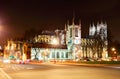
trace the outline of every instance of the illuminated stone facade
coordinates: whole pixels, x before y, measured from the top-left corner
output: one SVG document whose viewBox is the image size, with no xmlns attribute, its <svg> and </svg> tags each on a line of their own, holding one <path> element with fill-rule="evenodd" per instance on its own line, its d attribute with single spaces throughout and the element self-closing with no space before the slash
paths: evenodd
<svg viewBox="0 0 120 79">
<path fill-rule="evenodd" d="M 33 60 L 50 61 L 55 61 L 72 60 L 82 60 L 86 59 L 88 60 L 92 59 L 96 60 L 100 59 L 105 60 L 108 58 L 107 45 L 108 47 L 107 34 L 107 24 L 105 23 L 97 23 L 96 27 L 94 24 L 90 26 L 89 31 L 89 36 L 82 38 L 81 35 L 81 22 L 80 22 L 77 24 L 74 23 L 74 19 L 72 23 L 73 24 L 69 24 L 69 23 L 65 25 L 65 29 L 64 30 L 60 30 L 58 29 L 53 32 L 51 31 L 44 31 L 40 34 L 35 36 L 33 39 L 32 43 L 29 44 L 25 43 L 21 42 L 23 43 L 12 41 L 8 41 L 7 46 L 5 46 L 5 53 L 4 57 L 6 58 L 12 56 L 13 56 L 17 59 L 21 59 L 23 56 L 27 56 L 24 58 Z M 19 51 L 20 55 L 18 58 L 17 54 L 18 55 L 17 51 L 18 53 Z"/>
<path fill-rule="evenodd" d="M 4 59 L 18 60 L 24 60 L 32 58 L 30 57 L 30 53 L 31 49 L 27 46 L 31 46 L 29 45 L 27 45 L 27 43 L 19 41 L 8 40 L 7 43 L 8 44 L 4 46 Z"/>
<path fill-rule="evenodd" d="M 81 45 L 80 47 L 81 43 L 81 23 L 80 23 L 77 25 L 74 24 L 74 20 L 71 25 L 69 24 L 67 24 L 66 37 L 66 42 L 68 49 L 68 53 L 70 53 L 70 57 L 74 60 L 78 59 L 80 57 L 78 55 L 81 51 Z"/>
<path fill-rule="evenodd" d="M 23 49 L 22 42 L 18 41 L 17 42 L 10 40 L 9 41 L 8 39 L 7 44 L 4 48 L 4 59 L 9 59 L 7 58 L 12 59 L 22 59 L 23 50 L 21 49 Z"/>
<path fill-rule="evenodd" d="M 45 52 L 46 49 L 49 50 L 49 55 L 49 57 L 47 53 L 48 59 L 51 59 L 55 57 L 55 58 L 59 60 L 60 59 L 68 59 L 77 60 L 92 59 L 96 60 L 101 59 L 106 60 L 108 58 L 107 45 L 108 45 L 107 38 L 107 24 L 105 23 L 106 24 L 101 23 L 97 23 L 96 27 L 93 23 L 92 27 L 91 25 L 89 31 L 89 36 L 84 38 L 81 38 L 81 25 L 80 21 L 78 25 L 74 24 L 74 20 L 71 25 L 70 23 L 69 25 L 69 22 L 66 26 L 65 24 L 65 29 L 63 30 L 55 30 L 54 35 L 52 36 L 49 35 L 51 34 L 46 34 L 49 36 L 43 35 L 39 35 L 38 38 L 41 39 L 41 36 L 45 36 L 50 38 L 49 39 L 47 38 L 48 40 L 52 40 L 47 43 L 53 45 L 55 45 L 50 42 L 54 39 L 52 38 L 56 38 L 58 42 L 58 45 L 66 45 L 67 47 L 66 49 L 56 48 L 57 49 L 52 48 L 52 47 L 48 49 L 48 48 L 39 48 L 39 51 L 41 51 L 40 55 L 38 55 L 39 60 L 40 59 L 43 59 L 42 54 L 43 50 Z M 64 58 L 60 58 L 63 57 L 61 53 L 64 52 Z M 34 55 L 32 59 L 36 58 L 35 57 Z M 34 47 L 33 49 L 33 50 L 35 54 Z M 53 52 L 54 51 L 54 54 L 50 52 Z M 57 50 L 55 51 L 53 50 Z M 53 56 L 54 55 L 56 56 Z"/>
<path fill-rule="evenodd" d="M 35 37 L 34 40 L 35 40 L 33 46 L 32 44 L 31 53 L 31 60 L 41 60 L 46 62 L 47 61 L 60 61 L 69 59 L 68 55 L 70 54 L 68 54 L 67 45 L 65 43 L 65 31 L 63 30 L 55 30 L 55 32 L 49 32 L 51 31 L 47 32 L 49 31 L 45 32 L 46 31 L 42 32 L 42 34 Z"/>
<path fill-rule="evenodd" d="M 94 40 L 95 38 L 95 43 L 94 44 L 96 45 L 93 46 L 94 48 L 97 47 L 95 53 L 96 51 L 97 57 L 98 58 L 103 58 L 101 59 L 106 60 L 108 57 L 108 45 L 107 32 L 107 25 L 105 21 L 105 23 L 101 22 L 101 23 L 98 22 L 95 27 L 94 23 L 91 27 L 90 25 L 89 33 L 89 37 L 93 38 Z"/>
</svg>

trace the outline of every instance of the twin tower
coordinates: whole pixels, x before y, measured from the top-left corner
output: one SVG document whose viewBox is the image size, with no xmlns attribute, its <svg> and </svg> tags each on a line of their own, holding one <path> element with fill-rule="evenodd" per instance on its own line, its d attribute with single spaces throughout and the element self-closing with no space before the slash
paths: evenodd
<svg viewBox="0 0 120 79">
<path fill-rule="evenodd" d="M 95 24 L 90 25 L 89 32 L 89 36 L 101 36 L 99 37 L 103 40 L 107 40 L 107 25 L 105 21 L 105 23 L 101 22 L 100 24 L 99 21 L 96 25 L 95 27 Z"/>
<path fill-rule="evenodd" d="M 69 21 L 67 25 L 65 25 L 66 37 L 66 44 L 71 44 L 69 43 L 74 44 L 80 44 L 81 43 L 80 39 L 81 41 L 81 22 L 80 20 L 79 24 L 75 24 L 74 22 L 74 18 L 73 21 L 71 25 L 70 26 Z M 94 23 L 91 25 L 90 24 L 89 31 L 89 37 L 93 37 L 94 38 L 98 37 L 102 40 L 107 40 L 107 23 L 105 22 L 106 23 L 100 22 L 102 23 L 97 22 L 96 26 Z"/>
</svg>

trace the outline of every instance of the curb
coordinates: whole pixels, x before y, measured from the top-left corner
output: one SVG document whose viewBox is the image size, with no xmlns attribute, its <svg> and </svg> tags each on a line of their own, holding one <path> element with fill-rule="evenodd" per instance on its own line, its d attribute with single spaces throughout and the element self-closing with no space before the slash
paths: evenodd
<svg viewBox="0 0 120 79">
<path fill-rule="evenodd" d="M 99 67 L 110 66 L 120 66 L 120 65 L 116 64 L 111 64 L 113 65 L 107 64 L 88 64 L 78 63 L 80 64 L 76 63 L 57 63 L 55 64 L 66 65 L 70 65 L 83 66 L 95 66 Z"/>
<path fill-rule="evenodd" d="M 77 63 L 54 63 L 56 64 L 52 63 L 48 63 L 48 64 L 55 65 L 69 65 L 74 66 L 72 65 L 77 66 L 83 66 L 96 67 L 103 67 L 110 66 L 117 67 L 115 66 L 120 67 L 120 64 L 110 64 L 112 65 L 108 64 L 89 64 Z M 34 64 L 38 65 L 47 64 L 45 63 L 31 63 L 29 64 Z"/>
</svg>

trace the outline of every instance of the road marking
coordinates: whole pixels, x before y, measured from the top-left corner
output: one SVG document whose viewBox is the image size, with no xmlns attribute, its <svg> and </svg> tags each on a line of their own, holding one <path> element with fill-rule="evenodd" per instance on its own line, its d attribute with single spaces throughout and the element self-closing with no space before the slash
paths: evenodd
<svg viewBox="0 0 120 79">
<path fill-rule="evenodd" d="M 0 71 L 9 79 L 13 79 L 4 71 L 2 71 L 4 70 L 0 68 Z"/>
<path fill-rule="evenodd" d="M 31 67 L 27 67 L 29 68 L 25 68 L 28 69 L 35 69 Z"/>
</svg>

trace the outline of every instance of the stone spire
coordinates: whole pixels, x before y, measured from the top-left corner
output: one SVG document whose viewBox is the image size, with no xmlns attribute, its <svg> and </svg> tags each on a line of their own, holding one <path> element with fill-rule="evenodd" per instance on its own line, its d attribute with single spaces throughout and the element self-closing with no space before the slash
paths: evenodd
<svg viewBox="0 0 120 79">
<path fill-rule="evenodd" d="M 75 19 L 73 15 L 72 24 L 73 26 L 74 24 L 74 19 Z"/>
<path fill-rule="evenodd" d="M 92 28 L 90 23 L 89 32 L 90 37 L 92 35 L 91 32 L 91 28 Z"/>
<path fill-rule="evenodd" d="M 65 23 L 65 27 L 64 30 L 67 31 L 67 27 Z"/>
<path fill-rule="evenodd" d="M 75 15 L 74 11 L 73 14 L 72 25 L 74 25 Z"/>
<path fill-rule="evenodd" d="M 79 26 L 81 26 L 81 19 L 79 19 Z"/>
</svg>

